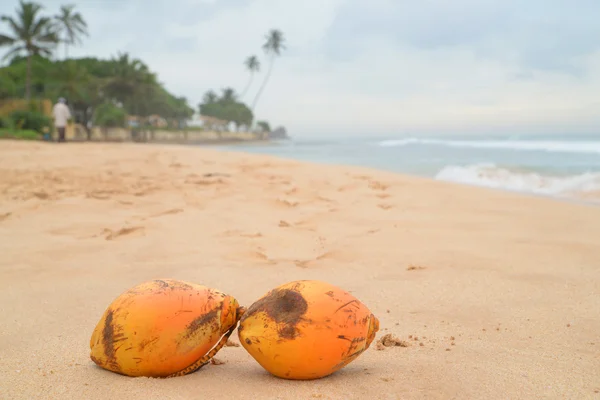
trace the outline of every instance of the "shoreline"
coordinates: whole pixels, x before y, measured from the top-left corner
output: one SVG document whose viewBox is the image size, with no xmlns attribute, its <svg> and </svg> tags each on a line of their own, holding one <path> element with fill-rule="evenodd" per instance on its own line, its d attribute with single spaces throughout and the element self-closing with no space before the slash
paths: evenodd
<svg viewBox="0 0 600 400">
<path fill-rule="evenodd" d="M 395 174 L 401 177 L 407 177 L 419 179 L 423 179 L 430 182 L 437 182 L 469 188 L 477 188 L 535 198 L 547 199 L 562 202 L 585 205 L 596 207 L 600 207 L 600 192 L 596 191 L 591 193 L 598 193 L 598 198 L 588 199 L 584 198 L 585 194 L 580 194 L 580 196 L 564 196 L 540 193 L 532 191 L 523 191 L 452 181 L 437 179 L 434 177 L 403 172 L 390 169 L 384 169 L 373 167 L 367 165 L 336 163 L 313 161 L 309 161 L 283 156 L 264 153 L 256 153 L 243 151 L 244 146 L 252 146 L 265 144 L 276 145 L 278 141 L 272 140 L 266 140 L 258 139 L 254 140 L 234 139 L 220 141 L 208 140 L 204 142 L 163 142 L 159 141 L 149 142 L 140 142 L 112 140 L 101 141 L 73 140 L 61 145 L 68 145 L 68 143 L 79 144 L 95 144 L 110 143 L 158 146 L 179 146 L 193 148 L 209 148 L 213 150 L 225 153 L 232 153 L 271 158 L 281 161 L 292 161 L 302 163 L 313 164 L 318 166 L 327 167 L 331 166 L 341 168 L 347 167 L 352 168 L 364 169 L 373 173 L 381 172 Z M 59 144 L 54 142 L 40 141 L 45 144 Z M 21 141 L 8 138 L 2 140 L 9 141 Z M 240 149 L 242 150 L 234 150 L 234 148 Z M 231 146 L 231 148 L 224 147 Z"/>
<path fill-rule="evenodd" d="M 0 146 L 0 298 L 8 323 L 3 326 L 0 386 L 5 397 L 20 399 L 195 398 L 202 387 L 202 397 L 252 399 L 348 399 L 547 398 L 594 398 L 600 390 L 597 379 L 600 362 L 596 356 L 600 306 L 597 301 L 600 278 L 600 211 L 598 207 L 433 180 L 366 167 L 323 165 L 273 156 L 184 145 L 141 146 L 137 143 L 67 144 L 13 141 Z M 377 340 L 389 333 L 401 339 L 405 345 L 380 349 L 374 344 L 349 365 L 330 377 L 308 382 L 282 380 L 268 375 L 242 347 L 224 347 L 217 355 L 220 365 L 208 365 L 188 376 L 169 379 L 129 378 L 96 368 L 89 356 L 89 337 L 108 304 L 124 290 L 149 279 L 171 278 L 208 285 L 233 296 L 246 307 L 275 286 L 295 280 L 314 279 L 329 282 L 352 293 L 381 320 Z"/>
<path fill-rule="evenodd" d="M 246 145 L 250 146 L 262 143 L 246 143 L 241 142 L 237 143 L 226 144 L 223 146 L 230 146 L 242 149 L 240 152 L 246 154 L 253 154 L 276 157 L 280 159 L 291 160 L 302 162 L 313 163 L 325 166 L 341 166 L 365 168 L 379 171 L 395 173 L 404 176 L 408 176 L 429 179 L 434 181 L 455 184 L 462 186 L 482 188 L 504 192 L 536 197 L 547 198 L 560 201 L 573 202 L 579 204 L 585 204 L 595 206 L 600 206 L 600 190 L 596 190 L 588 192 L 579 192 L 578 194 L 570 195 L 549 194 L 536 192 L 532 190 L 517 190 L 499 187 L 495 187 L 464 182 L 454 181 L 439 179 L 429 175 L 412 173 L 393 169 L 388 169 L 373 167 L 362 164 L 351 164 L 328 162 L 308 161 L 291 157 L 262 153 L 244 152 L 242 147 Z M 224 148 L 223 151 L 234 151 L 236 150 Z M 267 142 L 272 145 L 277 143 Z M 586 197 L 591 196 L 591 198 Z"/>
</svg>

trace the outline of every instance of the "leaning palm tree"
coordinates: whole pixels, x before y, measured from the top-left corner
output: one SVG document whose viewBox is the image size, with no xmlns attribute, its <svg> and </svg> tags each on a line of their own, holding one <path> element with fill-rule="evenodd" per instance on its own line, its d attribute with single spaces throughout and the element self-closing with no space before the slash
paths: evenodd
<svg viewBox="0 0 600 400">
<path fill-rule="evenodd" d="M 81 36 L 88 36 L 87 25 L 81 14 L 78 12 L 74 12 L 74 5 L 67 5 L 65 6 L 61 6 L 59 15 L 55 15 L 54 18 L 57 24 L 58 31 L 62 37 L 61 40 L 65 46 L 65 59 L 68 59 L 68 45 L 74 45 L 77 43 L 81 43 Z"/>
<path fill-rule="evenodd" d="M 253 82 L 254 74 L 260 70 L 260 63 L 257 57 L 258 56 L 252 55 L 245 60 L 244 64 L 246 68 L 250 73 L 250 78 L 247 84 L 240 97 L 243 98 L 247 92 Z"/>
<path fill-rule="evenodd" d="M 26 88 L 25 98 L 29 101 L 31 93 L 31 72 L 32 56 L 37 55 L 48 56 L 52 54 L 52 50 L 58 42 L 58 37 L 56 33 L 51 18 L 39 16 L 42 6 L 35 3 L 20 0 L 16 18 L 4 15 L 1 17 L 1 21 L 6 22 L 12 32 L 13 36 L 0 34 L 0 46 L 10 46 L 11 48 L 8 53 L 4 56 L 4 60 L 25 52 L 27 57 Z"/>
<path fill-rule="evenodd" d="M 279 30 L 273 28 L 265 37 L 266 41 L 262 48 L 269 57 L 270 55 L 269 67 L 268 71 L 262 84 L 253 102 L 252 107 L 252 111 L 254 111 L 255 106 L 267 83 L 271 74 L 274 62 L 276 57 L 280 55 L 282 50 L 285 49 L 283 33 Z"/>
</svg>

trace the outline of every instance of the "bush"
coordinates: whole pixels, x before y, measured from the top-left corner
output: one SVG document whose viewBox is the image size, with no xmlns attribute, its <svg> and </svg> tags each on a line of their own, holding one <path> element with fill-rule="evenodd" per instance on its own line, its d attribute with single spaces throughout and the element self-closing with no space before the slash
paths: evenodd
<svg viewBox="0 0 600 400">
<path fill-rule="evenodd" d="M 11 119 L 7 117 L 0 117 L 0 129 L 7 129 L 9 130 L 13 128 L 14 126 Z"/>
<path fill-rule="evenodd" d="M 52 122 L 50 118 L 41 113 L 33 111 L 21 110 L 16 110 L 11 113 L 10 117 L 15 128 L 21 130 L 32 130 L 42 134 L 46 130 L 51 130 Z"/>
<path fill-rule="evenodd" d="M 116 106 L 110 103 L 105 103 L 96 108 L 95 114 L 94 124 L 103 127 L 124 127 L 126 118 L 126 113 L 123 109 Z"/>
<path fill-rule="evenodd" d="M 32 130 L 6 130 L 0 129 L 0 138 L 12 139 L 31 140 L 39 140 L 41 135 L 37 132 Z"/>
</svg>

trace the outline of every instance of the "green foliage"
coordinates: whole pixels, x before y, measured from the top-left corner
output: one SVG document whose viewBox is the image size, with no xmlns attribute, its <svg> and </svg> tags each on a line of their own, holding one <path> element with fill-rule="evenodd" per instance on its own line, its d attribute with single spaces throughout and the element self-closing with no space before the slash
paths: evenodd
<svg viewBox="0 0 600 400">
<path fill-rule="evenodd" d="M 32 86 L 37 96 L 50 99 L 54 101 L 59 97 L 67 98 L 75 120 L 85 126 L 92 116 L 96 107 L 107 102 L 116 102 L 122 104 L 126 114 L 144 117 L 155 114 L 176 121 L 188 119 L 195 113 L 184 97 L 177 97 L 168 92 L 157 80 L 154 74 L 139 60 L 131 60 L 128 55 L 122 54 L 110 60 L 102 60 L 94 58 L 72 59 L 54 62 L 40 57 L 32 57 L 32 66 L 35 78 L 32 82 Z M 26 58 L 15 58 L 8 67 L 0 68 L 0 84 L 5 80 L 10 83 L 1 85 L 0 96 L 5 87 L 10 97 L 23 97 L 25 92 Z"/>
<path fill-rule="evenodd" d="M 56 31 L 56 27 L 51 18 L 40 15 L 43 8 L 40 4 L 32 2 L 27 2 L 20 0 L 19 6 L 16 10 L 16 16 L 1 15 L 0 20 L 7 25 L 11 33 L 10 35 L 0 34 L 0 47 L 9 47 L 9 51 L 5 54 L 4 59 L 24 54 L 27 56 L 28 64 L 25 97 L 29 100 L 31 93 L 31 58 L 35 55 L 50 56 L 53 49 L 59 41 Z"/>
<path fill-rule="evenodd" d="M 4 75 L 0 75 L 0 99 L 6 99 L 14 97 L 17 91 L 16 85 L 15 84 L 10 77 Z"/>
<path fill-rule="evenodd" d="M 31 130 L 41 133 L 45 131 L 49 131 L 52 127 L 50 118 L 41 113 L 36 111 L 24 110 L 17 110 L 10 113 L 10 118 L 12 121 L 14 127 L 18 129 Z"/>
<path fill-rule="evenodd" d="M 7 29 L 7 34 L 0 34 L 0 47 L 6 47 L 5 59 L 9 59 L 11 64 L 0 69 L 0 99 L 25 98 L 50 99 L 55 102 L 58 97 L 66 97 L 75 121 L 85 126 L 92 119 L 105 126 L 124 126 L 127 114 L 141 117 L 142 124 L 146 125 L 144 118 L 156 114 L 168 120 L 170 127 L 183 128 L 183 121 L 190 118 L 194 112 L 184 97 L 177 97 L 168 92 L 145 63 L 125 53 L 119 53 L 111 59 L 105 60 L 92 57 L 77 59 L 67 59 L 68 46 L 79 43 L 81 37 L 88 35 L 85 19 L 72 5 L 62 6 L 58 15 L 52 16 L 44 15 L 45 7 L 35 2 L 20 0 L 12 16 L 2 16 L 0 22 Z M 252 111 L 269 78 L 275 57 L 285 48 L 283 34 L 278 30 L 271 30 L 267 35 L 263 49 L 271 57 L 268 73 L 253 102 L 252 110 L 242 102 L 233 89 L 224 89 L 221 96 L 211 91 L 206 94 L 199 108 L 203 115 L 234 123 L 238 128 L 243 125 L 251 126 L 254 118 Z M 31 114 L 21 115 L 19 121 L 24 126 L 33 125 L 37 131 L 46 123 L 36 116 L 40 110 L 30 107 Z M 254 74 L 262 68 L 257 56 L 249 56 L 244 63 L 250 74 L 250 80 L 244 94 L 251 85 Z M 65 61 L 51 61 L 48 57 L 54 55 L 59 42 L 65 45 Z"/>
<path fill-rule="evenodd" d="M 94 121 L 95 124 L 104 127 L 124 127 L 126 118 L 126 113 L 123 109 L 116 106 L 110 103 L 105 103 L 97 107 L 95 116 Z"/>
<path fill-rule="evenodd" d="M 212 91 L 207 92 L 204 96 L 204 102 L 199 105 L 199 110 L 202 115 L 219 119 L 225 121 L 234 123 L 238 128 L 243 125 L 250 126 L 253 120 L 253 113 L 246 104 L 238 101 L 234 90 L 229 88 L 224 89 L 221 97 L 217 97 L 215 93 Z"/>
<path fill-rule="evenodd" d="M 268 122 L 266 121 L 257 121 L 257 126 L 264 132 L 271 132 L 271 128 Z"/>
<path fill-rule="evenodd" d="M 283 34 L 280 30 L 276 29 L 271 29 L 265 37 L 266 41 L 262 47 L 264 51 L 270 58 L 269 68 L 261 86 L 258 91 L 253 101 L 252 106 L 252 110 L 254 110 L 259 99 L 271 75 L 274 63 L 276 57 L 281 55 L 282 50 L 286 48 L 285 44 L 285 40 Z"/>
<path fill-rule="evenodd" d="M 65 45 L 65 58 L 67 57 L 68 51 L 68 45 L 73 45 L 77 43 L 81 43 L 80 36 L 88 36 L 87 28 L 87 24 L 79 12 L 74 12 L 74 5 L 63 5 L 60 9 L 60 14 L 54 16 L 54 19 L 57 24 L 57 33 L 61 39 L 60 39 Z"/>
<path fill-rule="evenodd" d="M 40 134 L 33 130 L 18 130 L 4 129 L 0 128 L 0 139 L 10 139 L 33 140 L 40 140 Z"/>
<path fill-rule="evenodd" d="M 14 125 L 12 120 L 8 117 L 0 117 L 0 129 L 13 129 Z"/>
</svg>

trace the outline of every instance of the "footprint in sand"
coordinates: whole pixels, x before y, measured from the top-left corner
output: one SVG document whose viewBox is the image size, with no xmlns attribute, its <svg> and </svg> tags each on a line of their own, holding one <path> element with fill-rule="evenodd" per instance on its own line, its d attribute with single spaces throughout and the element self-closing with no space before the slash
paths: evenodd
<svg viewBox="0 0 600 400">
<path fill-rule="evenodd" d="M 295 207 L 299 205 L 299 202 L 297 201 L 286 199 L 277 199 L 276 201 L 276 205 L 277 204 L 288 207 Z"/>
<path fill-rule="evenodd" d="M 180 208 L 175 208 L 177 209 L 172 209 L 162 212 L 155 214 L 147 218 L 154 218 L 167 215 L 170 215 L 182 213 L 184 210 Z"/>
<path fill-rule="evenodd" d="M 130 236 L 135 234 L 135 236 L 139 236 L 143 235 L 145 231 L 145 227 L 125 227 L 115 231 L 108 229 L 104 229 L 103 233 L 105 240 L 110 241 L 117 239 L 123 236 Z"/>
<path fill-rule="evenodd" d="M 332 203 L 336 204 L 338 203 L 334 200 L 320 195 L 316 197 L 316 201 L 317 200 L 328 203 Z"/>
<path fill-rule="evenodd" d="M 312 259 L 304 260 L 293 260 L 294 264 L 299 267 L 305 269 L 314 266 L 320 261 L 330 259 L 335 259 L 336 253 L 337 252 L 332 251 L 328 251 Z M 280 261 L 284 261 L 286 260 L 282 260 Z"/>
<path fill-rule="evenodd" d="M 387 190 L 389 186 L 377 181 L 370 181 L 369 184 L 369 188 L 373 190 L 380 190 L 384 191 Z"/>
<path fill-rule="evenodd" d="M 219 178 L 220 179 L 186 179 L 185 182 L 187 184 L 192 184 L 205 186 L 219 184 L 226 184 L 228 183 L 224 180 Z"/>
<path fill-rule="evenodd" d="M 0 221 L 2 221 L 6 219 L 11 215 L 12 215 L 12 212 L 8 212 L 6 213 L 0 214 Z"/>
<path fill-rule="evenodd" d="M 48 193 L 44 192 L 32 192 L 31 194 L 32 196 L 42 200 L 46 200 L 49 199 L 50 195 Z"/>
<path fill-rule="evenodd" d="M 262 233 L 258 232 L 245 232 L 237 230 L 228 230 L 221 233 L 221 236 L 230 237 L 237 237 L 254 238 L 258 238 L 263 237 Z"/>
<path fill-rule="evenodd" d="M 250 261 L 261 262 L 269 264 L 276 264 L 276 260 L 271 260 L 265 252 L 264 249 L 259 248 L 255 251 L 251 251 L 242 255 L 242 257 L 246 260 Z"/>
<path fill-rule="evenodd" d="M 113 195 L 118 193 L 117 191 L 107 190 L 96 190 L 98 191 L 94 191 L 86 193 L 86 197 L 88 198 L 92 198 L 100 200 L 105 200 L 110 199 Z"/>
<path fill-rule="evenodd" d="M 393 205 L 387 204 L 379 204 L 378 207 L 384 210 L 388 210 L 394 207 Z"/>
</svg>

